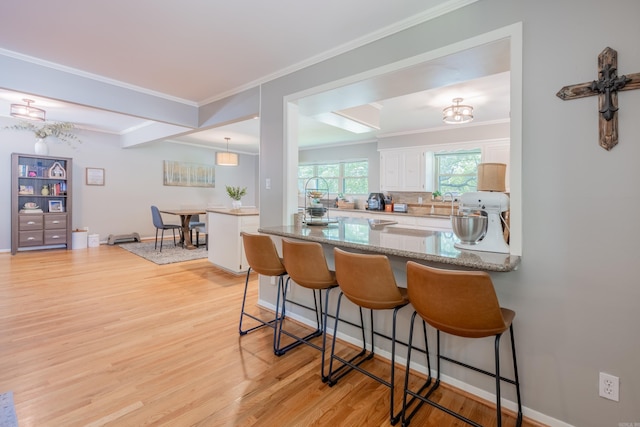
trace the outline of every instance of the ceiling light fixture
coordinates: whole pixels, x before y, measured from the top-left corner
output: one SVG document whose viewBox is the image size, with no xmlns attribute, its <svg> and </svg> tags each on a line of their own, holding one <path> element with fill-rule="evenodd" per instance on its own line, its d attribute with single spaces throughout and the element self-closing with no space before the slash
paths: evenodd
<svg viewBox="0 0 640 427">
<path fill-rule="evenodd" d="M 19 104 L 11 104 L 10 109 L 10 116 L 18 118 L 23 119 L 38 121 L 45 121 L 46 112 L 42 109 L 31 106 L 34 101 L 29 99 L 22 99 L 27 105 Z"/>
<path fill-rule="evenodd" d="M 227 148 L 226 152 L 216 152 L 216 165 L 225 166 L 238 166 L 238 154 L 234 153 L 230 153 L 228 150 L 228 146 L 230 138 L 229 137 L 225 137 L 227 144 Z"/>
<path fill-rule="evenodd" d="M 453 101 L 454 105 L 449 106 L 443 110 L 443 122 L 449 124 L 459 124 L 471 122 L 473 119 L 473 107 L 468 105 L 460 105 L 464 98 L 454 98 Z"/>
</svg>

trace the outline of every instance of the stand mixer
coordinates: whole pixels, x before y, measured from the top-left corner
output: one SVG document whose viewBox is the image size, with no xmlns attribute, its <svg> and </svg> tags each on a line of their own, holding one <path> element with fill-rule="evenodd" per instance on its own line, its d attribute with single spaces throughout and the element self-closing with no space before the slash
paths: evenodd
<svg viewBox="0 0 640 427">
<path fill-rule="evenodd" d="M 474 244 L 458 242 L 454 244 L 455 248 L 479 251 L 503 253 L 509 253 L 509 246 L 505 241 L 503 233 L 501 214 L 509 209 L 509 198 L 506 194 L 499 192 L 480 191 L 476 192 L 463 193 L 459 198 L 459 213 L 463 215 L 467 215 L 475 211 L 481 211 L 487 215 L 487 229 L 482 238 Z"/>
</svg>

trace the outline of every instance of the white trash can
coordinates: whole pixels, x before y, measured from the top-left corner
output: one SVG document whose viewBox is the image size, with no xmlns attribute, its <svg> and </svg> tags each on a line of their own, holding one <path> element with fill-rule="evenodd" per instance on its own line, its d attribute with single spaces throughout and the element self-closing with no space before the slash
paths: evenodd
<svg viewBox="0 0 640 427">
<path fill-rule="evenodd" d="M 85 230 L 72 230 L 72 242 L 71 247 L 73 250 L 78 249 L 87 249 L 87 238 L 88 232 Z"/>
<path fill-rule="evenodd" d="M 99 234 L 92 234 L 88 235 L 88 246 L 91 247 L 99 247 L 100 243 L 100 238 Z"/>
</svg>

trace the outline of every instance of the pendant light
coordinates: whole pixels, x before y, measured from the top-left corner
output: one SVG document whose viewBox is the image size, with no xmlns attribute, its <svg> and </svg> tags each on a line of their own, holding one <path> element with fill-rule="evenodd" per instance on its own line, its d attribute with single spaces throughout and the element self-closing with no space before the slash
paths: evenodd
<svg viewBox="0 0 640 427">
<path fill-rule="evenodd" d="M 225 136 L 225 139 L 227 144 L 227 148 L 226 152 L 216 152 L 216 165 L 225 166 L 238 166 L 238 154 L 234 153 L 230 153 L 228 150 L 228 146 L 230 138 Z"/>
<path fill-rule="evenodd" d="M 29 99 L 22 99 L 27 105 L 19 104 L 11 104 L 10 109 L 10 116 L 17 118 L 44 122 L 46 114 L 45 110 L 31 106 L 34 101 Z"/>
</svg>

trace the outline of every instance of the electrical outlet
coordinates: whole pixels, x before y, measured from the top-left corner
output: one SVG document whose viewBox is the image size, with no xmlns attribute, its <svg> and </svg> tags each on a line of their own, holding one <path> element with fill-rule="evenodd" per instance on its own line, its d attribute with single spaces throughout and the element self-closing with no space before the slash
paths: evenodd
<svg viewBox="0 0 640 427">
<path fill-rule="evenodd" d="M 619 378 L 615 376 L 601 372 L 600 371 L 599 378 L 599 396 L 604 398 L 618 402 L 619 400 Z"/>
<path fill-rule="evenodd" d="M 423 201 L 422 197 L 418 197 L 418 203 L 421 204 L 423 203 Z"/>
<path fill-rule="evenodd" d="M 270 283 L 271 285 L 275 285 L 276 284 L 276 280 L 274 276 L 270 276 Z"/>
</svg>

